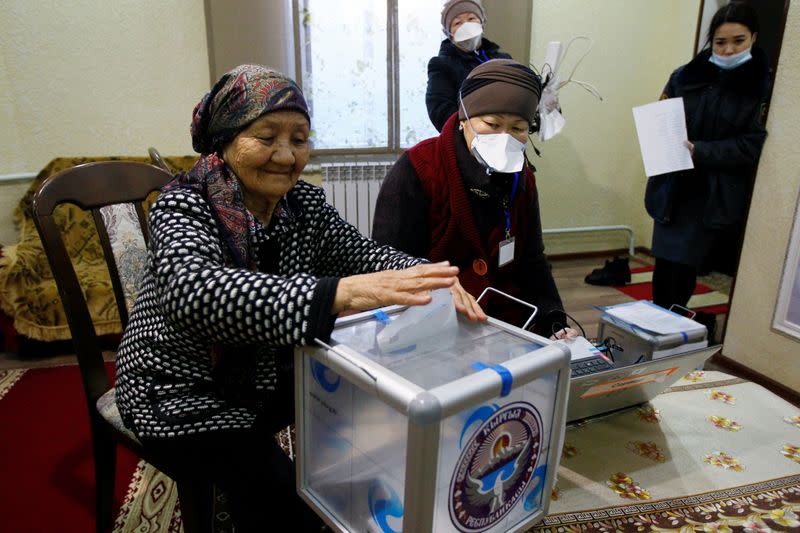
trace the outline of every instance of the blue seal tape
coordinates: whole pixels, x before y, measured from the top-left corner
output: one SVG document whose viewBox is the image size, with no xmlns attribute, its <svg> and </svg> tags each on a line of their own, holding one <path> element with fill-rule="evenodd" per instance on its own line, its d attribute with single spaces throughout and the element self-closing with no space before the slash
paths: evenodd
<svg viewBox="0 0 800 533">
<path fill-rule="evenodd" d="M 383 323 L 388 323 L 390 320 L 389 316 L 383 311 L 379 310 L 372 313 L 375 318 L 375 319 Z"/>
<path fill-rule="evenodd" d="M 490 365 L 480 362 L 476 362 L 471 365 L 477 370 L 492 369 L 500 375 L 502 382 L 501 393 L 501 397 L 504 397 L 510 394 L 513 384 L 513 377 L 510 371 L 500 364 L 494 365 Z"/>
</svg>

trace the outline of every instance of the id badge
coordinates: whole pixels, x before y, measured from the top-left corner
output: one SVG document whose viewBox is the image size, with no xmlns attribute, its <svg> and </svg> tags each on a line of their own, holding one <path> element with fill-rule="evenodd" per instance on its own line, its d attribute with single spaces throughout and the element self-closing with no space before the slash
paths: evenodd
<svg viewBox="0 0 800 533">
<path fill-rule="evenodd" d="M 498 262 L 498 266 L 502 267 L 514 260 L 515 242 L 515 238 L 513 237 L 508 238 L 508 239 L 501 241 L 499 245 Z"/>
</svg>

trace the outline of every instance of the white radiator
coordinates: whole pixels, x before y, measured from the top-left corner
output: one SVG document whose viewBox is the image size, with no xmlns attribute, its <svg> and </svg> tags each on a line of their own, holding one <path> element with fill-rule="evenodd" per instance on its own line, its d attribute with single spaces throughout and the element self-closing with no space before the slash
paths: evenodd
<svg viewBox="0 0 800 533">
<path fill-rule="evenodd" d="M 358 229 L 363 235 L 370 236 L 376 200 L 382 182 L 394 161 L 362 161 L 358 162 L 321 163 L 322 186 L 326 194 L 327 201 L 335 207 L 343 218 Z"/>
</svg>

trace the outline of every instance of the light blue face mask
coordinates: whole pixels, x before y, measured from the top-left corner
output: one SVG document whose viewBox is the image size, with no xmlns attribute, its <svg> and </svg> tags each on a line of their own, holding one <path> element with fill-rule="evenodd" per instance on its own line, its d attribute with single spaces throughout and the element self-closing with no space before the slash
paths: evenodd
<svg viewBox="0 0 800 533">
<path fill-rule="evenodd" d="M 751 48 L 749 48 L 737 54 L 726 56 L 721 56 L 713 52 L 709 60 L 712 63 L 724 70 L 731 70 L 736 68 L 749 61 L 752 57 L 751 52 Z"/>
</svg>

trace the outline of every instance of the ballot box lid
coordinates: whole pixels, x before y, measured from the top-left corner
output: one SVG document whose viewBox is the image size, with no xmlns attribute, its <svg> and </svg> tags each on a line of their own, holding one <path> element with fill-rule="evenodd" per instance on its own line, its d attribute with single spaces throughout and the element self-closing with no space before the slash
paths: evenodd
<svg viewBox="0 0 800 533">
<path fill-rule="evenodd" d="M 379 342 L 379 336 L 397 317 L 402 308 L 388 308 L 377 313 L 365 313 L 339 320 L 331 336 L 330 345 L 334 347 L 344 346 L 371 360 L 424 390 L 429 390 L 474 373 L 483 368 L 497 366 L 553 344 L 548 340 L 493 319 L 483 322 L 472 322 L 459 315 L 451 327 L 441 329 L 432 334 L 419 337 L 408 331 L 409 342 L 400 341 L 389 344 Z"/>
</svg>

